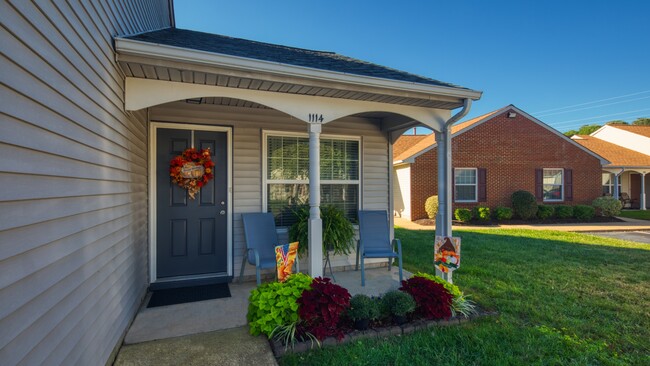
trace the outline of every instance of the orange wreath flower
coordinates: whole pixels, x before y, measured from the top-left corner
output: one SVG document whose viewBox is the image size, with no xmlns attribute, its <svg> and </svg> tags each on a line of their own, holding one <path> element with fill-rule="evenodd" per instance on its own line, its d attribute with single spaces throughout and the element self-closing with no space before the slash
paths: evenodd
<svg viewBox="0 0 650 366">
<path fill-rule="evenodd" d="M 188 148 L 180 155 L 172 159 L 170 163 L 170 175 L 173 183 L 188 190 L 188 194 L 192 200 L 198 191 L 214 177 L 213 168 L 216 165 L 212 162 L 209 148 L 198 151 L 196 148 Z"/>
</svg>

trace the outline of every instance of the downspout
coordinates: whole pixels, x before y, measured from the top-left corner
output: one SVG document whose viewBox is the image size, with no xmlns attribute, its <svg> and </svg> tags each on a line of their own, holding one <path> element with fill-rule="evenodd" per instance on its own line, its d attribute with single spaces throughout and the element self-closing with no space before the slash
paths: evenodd
<svg viewBox="0 0 650 366">
<path fill-rule="evenodd" d="M 472 100 L 468 98 L 464 99 L 462 110 L 454 115 L 445 123 L 444 128 L 438 141 L 438 171 L 439 175 L 438 180 L 439 212 L 436 224 L 436 228 L 441 230 L 436 230 L 436 235 L 443 236 L 452 236 L 451 224 L 452 220 L 452 179 L 452 172 L 451 126 L 465 116 L 471 108 Z"/>
</svg>

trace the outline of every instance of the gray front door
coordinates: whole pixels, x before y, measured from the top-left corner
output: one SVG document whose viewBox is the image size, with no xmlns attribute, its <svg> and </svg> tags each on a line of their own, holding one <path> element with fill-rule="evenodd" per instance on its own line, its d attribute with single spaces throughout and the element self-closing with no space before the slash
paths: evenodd
<svg viewBox="0 0 650 366">
<path fill-rule="evenodd" d="M 156 166 L 157 191 L 156 196 L 157 223 L 156 248 L 156 270 L 158 279 L 181 276 L 191 276 L 211 274 L 227 274 L 228 265 L 227 220 L 228 205 L 227 132 L 220 132 L 195 130 L 157 129 Z M 214 165 L 214 178 L 200 190 L 195 199 L 191 199 L 186 190 L 172 183 L 169 175 L 170 161 L 192 145 L 198 149 L 210 148 Z"/>
</svg>

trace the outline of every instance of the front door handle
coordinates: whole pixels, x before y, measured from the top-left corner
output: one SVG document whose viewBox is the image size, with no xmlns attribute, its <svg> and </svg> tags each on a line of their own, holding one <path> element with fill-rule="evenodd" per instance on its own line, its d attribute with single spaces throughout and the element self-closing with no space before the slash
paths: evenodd
<svg viewBox="0 0 650 366">
<path fill-rule="evenodd" d="M 226 213 L 226 211 L 225 210 L 221 210 L 220 213 L 220 215 L 225 215 Z"/>
</svg>

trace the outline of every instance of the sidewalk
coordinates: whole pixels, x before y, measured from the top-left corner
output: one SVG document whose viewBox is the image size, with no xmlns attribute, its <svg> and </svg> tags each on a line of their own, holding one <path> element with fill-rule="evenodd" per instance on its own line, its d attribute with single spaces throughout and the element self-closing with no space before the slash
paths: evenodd
<svg viewBox="0 0 650 366">
<path fill-rule="evenodd" d="M 554 224 L 507 225 L 483 226 L 459 225 L 452 226 L 452 230 L 475 229 L 520 229 L 543 230 L 550 230 L 574 232 L 597 232 L 620 231 L 639 231 L 650 230 L 650 221 L 625 218 L 619 217 L 623 222 L 591 223 Z M 394 217 L 394 226 L 412 230 L 435 230 L 435 226 L 425 226 L 400 218 Z"/>
</svg>

